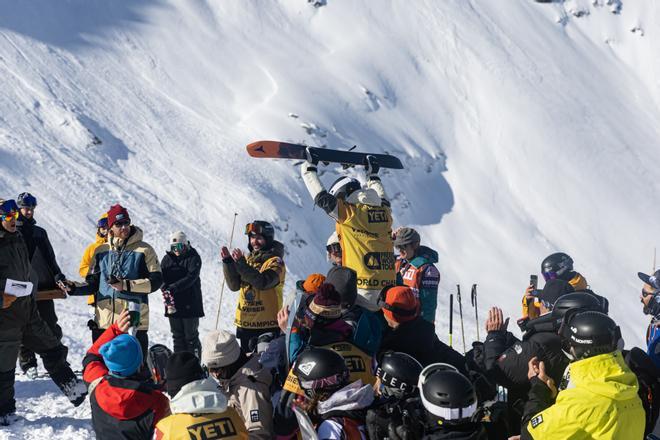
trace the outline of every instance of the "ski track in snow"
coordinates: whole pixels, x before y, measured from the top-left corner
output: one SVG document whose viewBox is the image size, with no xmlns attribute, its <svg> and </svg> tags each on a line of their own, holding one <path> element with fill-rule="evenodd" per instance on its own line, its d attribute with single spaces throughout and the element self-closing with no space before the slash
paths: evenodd
<svg viewBox="0 0 660 440">
<path fill-rule="evenodd" d="M 479 285 L 479 314 L 483 322 L 492 303 L 503 307 L 515 322 L 525 284 L 544 256 L 558 249 L 569 251 L 595 291 L 607 296 L 628 344 L 641 345 L 647 320 L 639 311 L 637 271 L 650 269 L 653 248 L 660 233 L 656 158 L 660 145 L 660 96 L 658 42 L 660 10 L 653 2 L 569 0 L 540 5 L 528 0 L 501 2 L 331 2 L 318 9 L 302 0 L 271 2 L 120 2 L 36 2 L 0 5 L 0 197 L 11 197 L 27 189 L 40 199 L 35 219 L 47 229 L 65 274 L 76 279 L 80 254 L 93 237 L 96 218 L 113 203 L 121 202 L 161 257 L 171 231 L 184 229 L 203 258 L 202 278 L 206 316 L 199 329 L 202 336 L 215 325 L 220 281 L 219 246 L 228 243 L 233 212 L 239 213 L 233 245 L 246 248 L 242 225 L 258 217 L 275 223 L 278 239 L 287 244 L 287 295 L 297 278 L 328 269 L 323 247 L 334 226 L 319 209 L 314 208 L 292 161 L 253 160 L 244 153 L 244 145 L 260 138 L 398 154 L 405 163 L 406 171 L 381 171 L 392 202 L 396 224 L 417 226 L 426 244 L 439 251 L 442 277 L 437 320 L 438 334 L 446 341 L 448 296 L 461 282 L 467 342 L 475 339 L 474 311 L 466 301 L 472 282 Z M 26 418 L 10 428 L 0 428 L 0 438 L 93 439 L 88 402 L 74 409 L 47 378 L 31 382 L 20 375 L 17 380 L 18 413 Z M 78 370 L 90 340 L 86 324 L 89 314 L 83 298 L 69 298 L 56 304 L 73 368 Z M 172 344 L 158 293 L 152 296 L 150 341 Z M 236 295 L 226 290 L 219 326 L 231 329 Z M 329 183 L 342 172 L 337 166 L 321 170 L 322 181 Z M 458 326 L 454 326 L 455 347 L 463 346 Z"/>
</svg>

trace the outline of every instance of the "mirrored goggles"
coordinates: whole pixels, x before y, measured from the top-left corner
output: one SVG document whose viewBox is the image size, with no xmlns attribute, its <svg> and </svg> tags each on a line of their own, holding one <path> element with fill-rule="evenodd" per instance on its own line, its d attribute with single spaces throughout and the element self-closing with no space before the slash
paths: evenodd
<svg viewBox="0 0 660 440">
<path fill-rule="evenodd" d="M 170 247 L 170 250 L 173 252 L 182 252 L 185 248 L 185 244 L 183 243 L 172 243 Z"/>
<path fill-rule="evenodd" d="M 547 281 L 559 278 L 558 277 L 557 272 L 551 271 L 546 271 L 548 272 L 543 272 L 542 274 L 545 280 L 546 281 Z"/>
<path fill-rule="evenodd" d="M 263 235 L 263 228 L 260 224 L 256 223 L 247 223 L 245 229 L 245 234 L 248 235 Z"/>
</svg>

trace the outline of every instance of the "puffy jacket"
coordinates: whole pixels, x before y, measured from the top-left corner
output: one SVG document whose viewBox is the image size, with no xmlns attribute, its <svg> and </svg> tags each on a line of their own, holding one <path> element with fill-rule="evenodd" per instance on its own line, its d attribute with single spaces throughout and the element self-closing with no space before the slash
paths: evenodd
<svg viewBox="0 0 660 440">
<path fill-rule="evenodd" d="M 625 364 L 621 352 L 616 352 L 596 356 L 571 363 L 569 367 L 569 373 L 574 387 L 561 391 L 553 405 L 548 406 L 551 402 L 550 392 L 547 386 L 537 378 L 533 378 L 530 396 L 523 419 L 522 439 L 609 439 L 634 440 L 643 438 L 645 425 L 645 413 L 637 393 L 638 385 L 636 377 Z M 541 413 L 535 410 L 546 407 Z"/>
<path fill-rule="evenodd" d="M 88 245 L 83 254 L 79 267 L 79 275 L 84 279 L 87 277 L 96 249 L 107 241 L 106 237 L 102 237 L 96 234 L 95 241 Z M 88 304 L 94 304 L 95 298 L 95 294 L 91 294 L 88 298 Z"/>
<path fill-rule="evenodd" d="M 436 334 L 434 325 L 420 317 L 414 318 L 414 320 L 402 323 L 395 329 L 387 328 L 384 335 L 379 352 L 378 359 L 386 351 L 391 350 L 406 353 L 413 357 L 424 366 L 438 362 L 447 363 L 452 365 L 459 369 L 462 373 L 467 374 L 465 359 L 463 356 L 439 340 Z"/>
<path fill-rule="evenodd" d="M 374 392 L 371 385 L 363 385 L 361 381 L 356 381 L 337 391 L 325 401 L 319 402 L 317 409 L 318 414 L 322 421 L 316 428 L 320 439 L 336 439 L 359 440 L 367 438 L 365 421 L 367 409 L 374 401 Z"/>
<path fill-rule="evenodd" d="M 235 262 L 231 258 L 223 259 L 223 271 L 228 288 L 232 291 L 240 291 L 235 318 L 235 325 L 240 328 L 251 329 L 257 329 L 278 328 L 277 313 L 280 309 L 282 304 L 282 292 L 285 280 L 286 268 L 283 260 L 284 248 L 282 243 L 275 241 L 269 249 L 253 251 L 246 258 L 242 258 Z"/>
<path fill-rule="evenodd" d="M 27 246 L 20 232 L 9 233 L 0 226 L 0 289 L 4 289 L 8 278 L 18 281 L 37 281 L 31 274 L 31 265 Z M 36 283 L 33 287 L 33 292 L 36 291 Z"/>
<path fill-rule="evenodd" d="M 397 285 L 404 285 L 411 288 L 420 301 L 421 307 L 421 314 L 424 319 L 430 322 L 434 322 L 436 313 L 437 305 L 438 288 L 440 280 L 440 273 L 434 264 L 438 262 L 438 256 L 437 252 L 425 246 L 420 246 L 417 251 L 417 255 L 412 260 L 408 261 L 399 257 L 396 262 L 397 280 Z"/>
<path fill-rule="evenodd" d="M 38 286 L 38 290 L 47 290 L 56 288 L 55 280 L 55 276 L 61 274 L 60 268 L 56 261 L 56 257 L 46 231 L 42 228 L 36 225 L 36 220 L 32 219 L 28 219 L 21 215 L 17 224 L 20 231 L 27 246 L 32 267 L 39 279 Z"/>
<path fill-rule="evenodd" d="M 163 279 L 163 290 L 169 290 L 173 296 L 176 313 L 172 314 L 166 314 L 166 316 L 176 318 L 200 318 L 204 316 L 201 286 L 200 274 L 202 263 L 200 256 L 194 248 L 189 247 L 187 251 L 179 256 L 171 252 L 167 252 L 163 258 L 161 264 L 161 268 Z"/>
<path fill-rule="evenodd" d="M 83 379 L 89 387 L 92 416 L 92 422 L 97 439 L 101 440 L 110 439 L 151 439 L 156 424 L 163 418 L 169 414 L 169 399 L 149 381 L 143 381 L 136 377 L 122 378 L 111 376 L 99 352 L 100 347 L 122 333 L 114 323 L 96 341 L 88 351 L 83 361 Z"/>
<path fill-rule="evenodd" d="M 149 318 L 148 294 L 158 290 L 162 284 L 162 276 L 158 259 L 154 249 L 142 240 L 143 236 L 142 230 L 135 226 L 131 226 L 131 234 L 125 242 L 117 238 L 110 238 L 108 242 L 103 244 L 96 249 L 93 259 L 93 269 L 88 273 L 87 280 L 89 290 L 98 292 L 97 299 L 96 316 L 97 324 L 102 328 L 108 328 L 115 320 L 117 315 L 128 307 L 128 302 L 139 302 L 141 316 L 138 330 L 148 330 Z M 126 280 L 125 290 L 117 292 L 107 282 L 111 275 Z"/>
<path fill-rule="evenodd" d="M 235 409 L 228 407 L 227 397 L 223 394 L 214 380 L 206 378 L 186 384 L 181 389 L 172 399 L 170 405 L 172 414 L 158 422 L 154 436 L 155 440 L 181 440 L 212 438 L 233 440 L 242 439 L 248 439 L 248 434 L 242 421 Z"/>
</svg>

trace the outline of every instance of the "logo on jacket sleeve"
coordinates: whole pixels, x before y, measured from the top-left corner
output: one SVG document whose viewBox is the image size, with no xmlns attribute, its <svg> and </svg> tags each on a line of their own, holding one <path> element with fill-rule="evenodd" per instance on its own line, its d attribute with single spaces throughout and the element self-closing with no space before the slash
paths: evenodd
<svg viewBox="0 0 660 440">
<path fill-rule="evenodd" d="M 536 428 L 538 426 L 543 423 L 543 418 L 541 414 L 539 414 L 530 420 L 530 421 L 532 428 Z"/>
<path fill-rule="evenodd" d="M 250 413 L 250 421 L 253 423 L 259 422 L 260 420 L 259 410 L 251 410 Z"/>
<path fill-rule="evenodd" d="M 387 212 L 383 209 L 369 209 L 367 212 L 368 218 L 368 222 L 371 223 L 385 223 L 388 221 L 388 217 Z"/>
</svg>

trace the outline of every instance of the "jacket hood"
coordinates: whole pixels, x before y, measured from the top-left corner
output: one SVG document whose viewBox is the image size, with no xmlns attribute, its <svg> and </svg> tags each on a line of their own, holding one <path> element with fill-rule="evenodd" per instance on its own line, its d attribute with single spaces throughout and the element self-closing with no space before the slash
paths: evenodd
<svg viewBox="0 0 660 440">
<path fill-rule="evenodd" d="M 226 411 L 228 403 L 228 399 L 222 392 L 215 381 L 210 378 L 206 378 L 189 383 L 183 386 L 177 394 L 171 399 L 170 406 L 172 413 L 204 414 L 213 413 L 220 413 Z"/>
<path fill-rule="evenodd" d="M 599 395 L 615 400 L 626 400 L 631 399 L 637 396 L 638 388 L 638 382 L 636 376 L 627 366 L 620 351 L 612 353 L 604 354 L 577 361 L 570 364 L 570 374 L 571 382 L 578 388 L 582 388 Z"/>
<path fill-rule="evenodd" d="M 425 260 L 422 264 L 427 263 L 436 264 L 439 260 L 438 252 L 430 248 L 422 245 L 417 249 L 417 256 L 412 260 L 414 261 L 418 259 Z"/>
<path fill-rule="evenodd" d="M 142 241 L 143 237 L 143 231 L 139 227 L 132 225 L 131 228 L 131 235 L 127 238 L 126 248 L 134 244 Z M 108 237 L 108 242 L 113 250 L 116 250 L 122 247 L 123 243 L 123 240 L 118 238 L 112 238 Z"/>
<path fill-rule="evenodd" d="M 381 198 L 375 190 L 371 188 L 363 188 L 353 192 L 346 198 L 346 202 L 350 204 L 363 204 L 373 206 L 381 206 L 382 202 Z"/>
<path fill-rule="evenodd" d="M 363 385 L 361 380 L 358 380 L 337 391 L 328 399 L 319 403 L 317 408 L 320 415 L 336 411 L 348 411 L 364 409 L 370 406 L 374 400 L 374 393 L 373 388 L 370 384 Z"/>
</svg>

